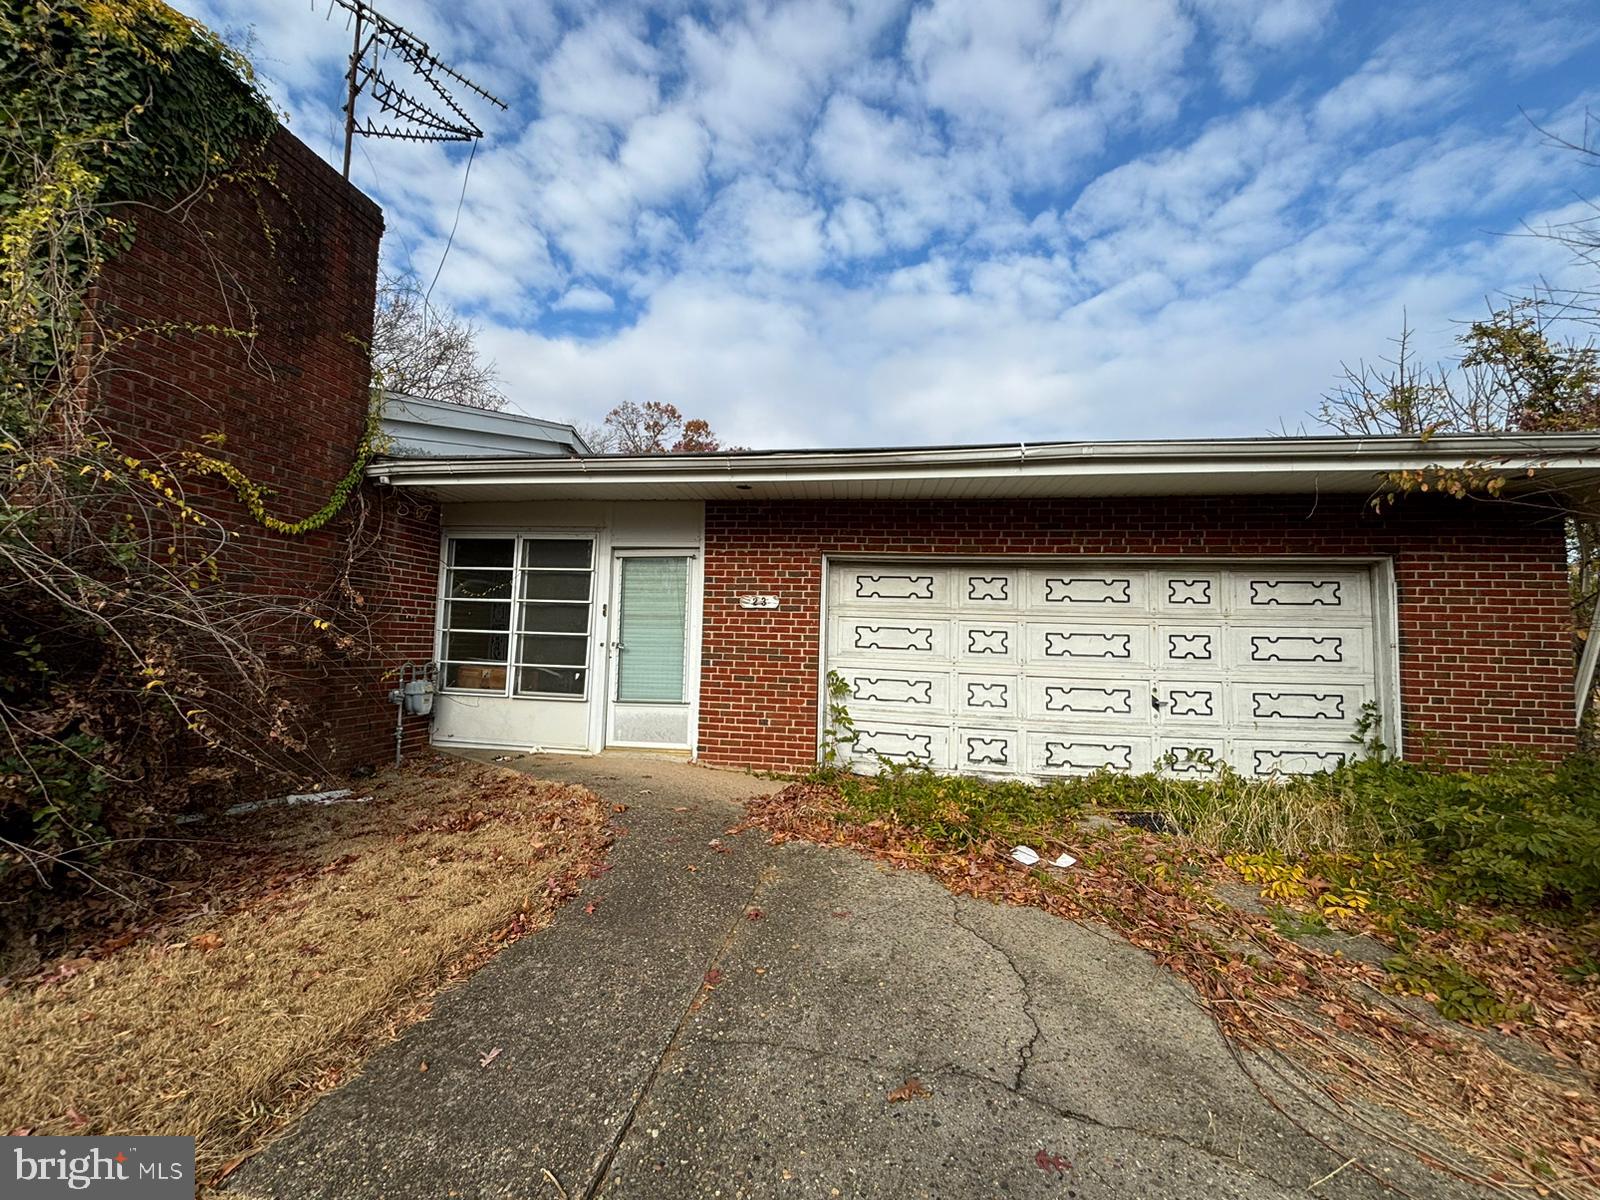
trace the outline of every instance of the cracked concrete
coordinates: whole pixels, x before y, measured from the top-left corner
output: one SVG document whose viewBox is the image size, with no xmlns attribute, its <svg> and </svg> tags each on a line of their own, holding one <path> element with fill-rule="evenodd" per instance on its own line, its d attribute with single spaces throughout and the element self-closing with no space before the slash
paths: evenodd
<svg viewBox="0 0 1600 1200">
<path fill-rule="evenodd" d="M 730 801 L 775 785 L 656 759 L 530 759 L 511 764 L 543 776 L 580 782 L 629 807 L 609 871 L 545 931 L 512 947 L 438 1004 L 433 1018 L 407 1033 L 229 1182 L 241 1196 L 355 1200 L 446 1196 L 531 1198 L 824 1197 L 1378 1197 L 1389 1183 L 1423 1197 L 1465 1194 L 1411 1159 L 1368 1144 L 1291 1093 L 1265 1099 L 1184 985 L 1108 931 L 951 895 L 917 872 L 889 870 L 848 852 L 725 834 L 739 814 Z M 897 1104 L 886 1098 L 914 1075 L 933 1094 Z M 477 1066 L 478 1051 L 504 1048 L 490 1070 Z"/>
<path fill-rule="evenodd" d="M 1020 1008 L 1023 1015 L 1032 1024 L 1032 1031 L 1027 1041 L 1018 1047 L 1016 1072 L 1010 1091 L 1021 1093 L 1025 1074 L 1042 1034 L 1042 1029 L 1034 1013 L 1032 991 L 1028 978 L 1021 970 L 1006 949 L 981 933 L 962 919 L 962 900 L 951 893 L 951 918 L 954 924 L 966 931 L 1005 961 L 1017 980 L 1021 993 Z"/>
</svg>

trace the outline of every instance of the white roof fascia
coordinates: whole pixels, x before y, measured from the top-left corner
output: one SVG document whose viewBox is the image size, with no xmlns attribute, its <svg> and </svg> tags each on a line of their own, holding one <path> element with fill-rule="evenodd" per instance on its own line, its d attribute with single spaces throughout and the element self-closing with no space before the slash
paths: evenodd
<svg viewBox="0 0 1600 1200">
<path fill-rule="evenodd" d="M 1362 491 L 1394 471 L 1489 466 L 1511 472 L 1533 470 L 1545 476 L 1600 477 L 1600 434 L 1553 434 L 1501 437 L 1243 439 L 1228 441 L 1067 443 L 895 450 L 738 452 L 713 454 L 523 459 L 392 460 L 373 463 L 367 474 L 398 487 L 463 486 L 558 486 L 597 494 L 614 487 L 769 486 L 804 481 L 813 485 L 881 480 L 1072 479 L 1080 490 L 1097 476 L 1116 479 L 1124 492 L 1131 477 L 1194 481 L 1208 475 L 1252 477 L 1250 491 L 1260 492 L 1269 478 L 1280 480 L 1286 490 L 1298 491 L 1323 481 L 1330 490 Z"/>
</svg>

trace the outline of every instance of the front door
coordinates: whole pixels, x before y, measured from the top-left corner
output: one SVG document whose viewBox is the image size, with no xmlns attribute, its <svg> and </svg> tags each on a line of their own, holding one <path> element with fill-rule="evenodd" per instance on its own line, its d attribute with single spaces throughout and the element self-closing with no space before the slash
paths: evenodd
<svg viewBox="0 0 1600 1200">
<path fill-rule="evenodd" d="M 691 728 L 691 555 L 680 551 L 617 551 L 613 560 L 610 691 L 606 739 L 608 745 L 672 748 L 689 748 Z"/>
</svg>

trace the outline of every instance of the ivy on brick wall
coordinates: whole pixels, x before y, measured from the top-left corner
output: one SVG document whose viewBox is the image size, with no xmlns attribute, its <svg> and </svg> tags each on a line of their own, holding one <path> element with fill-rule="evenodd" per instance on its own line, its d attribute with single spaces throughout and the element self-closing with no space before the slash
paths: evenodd
<svg viewBox="0 0 1600 1200">
<path fill-rule="evenodd" d="M 256 335 L 230 312 L 203 326 L 106 326 L 92 297 L 104 264 L 138 244 L 138 223 L 159 211 L 163 228 L 200 240 L 205 236 L 193 216 L 220 185 L 281 191 L 260 154 L 278 124 L 247 63 L 211 32 L 158 0 L 0 0 L 0 90 L 7 120 L 0 124 L 0 582 L 7 608 L 0 626 L 0 907 L 0 965 L 12 935 L 24 935 L 49 898 L 103 882 L 148 847 L 149 829 L 195 803 L 220 800 L 241 781 L 304 776 L 307 747 L 284 682 L 294 670 L 354 643 L 327 597 L 268 595 L 233 583 L 234 538 L 185 485 L 198 474 L 222 478 L 257 522 L 287 537 L 322 527 L 346 506 L 377 443 L 377 411 L 372 411 L 349 472 L 318 512 L 299 517 L 268 514 L 266 489 L 251 481 L 248 466 L 218 457 L 219 444 L 161 458 L 129 455 L 98 408 L 119 348 L 138 338 L 159 342 L 174 371 L 169 378 L 143 364 L 140 387 L 154 402 L 180 404 L 186 338 L 229 340 L 248 356 Z M 256 237 L 275 245 L 264 218 Z"/>
</svg>

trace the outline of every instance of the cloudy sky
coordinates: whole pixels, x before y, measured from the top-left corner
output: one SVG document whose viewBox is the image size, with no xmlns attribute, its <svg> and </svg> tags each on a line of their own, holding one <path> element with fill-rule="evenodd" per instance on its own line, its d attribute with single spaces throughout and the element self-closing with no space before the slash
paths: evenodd
<svg viewBox="0 0 1600 1200">
<path fill-rule="evenodd" d="M 1344 361 L 1383 355 L 1405 312 L 1427 350 L 1447 352 L 1456 320 L 1482 313 L 1486 299 L 1561 277 L 1563 255 L 1518 230 L 1560 220 L 1600 190 L 1600 175 L 1544 141 L 1528 121 L 1581 138 L 1585 107 L 1600 108 L 1593 0 L 1338 3 L 1333 0 L 716 0 L 705 4 L 514 0 L 385 0 L 382 9 L 510 103 L 506 114 L 471 105 L 486 131 L 434 296 L 477 321 L 516 407 L 543 417 L 594 422 L 621 400 L 666 399 L 749 447 L 1262 434 L 1301 427 Z M 335 162 L 348 27 L 324 0 L 176 0 L 177 5 L 249 47 L 299 137 Z M 385 257 L 429 281 L 439 267 L 462 191 L 467 148 L 359 141 L 352 178 L 386 210 Z"/>
</svg>

